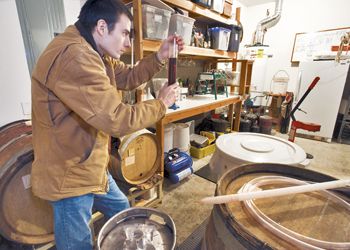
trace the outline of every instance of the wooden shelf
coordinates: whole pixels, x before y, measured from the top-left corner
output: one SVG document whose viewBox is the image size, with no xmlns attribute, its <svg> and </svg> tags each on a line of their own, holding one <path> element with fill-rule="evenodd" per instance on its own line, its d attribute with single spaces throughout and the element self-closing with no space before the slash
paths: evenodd
<svg viewBox="0 0 350 250">
<path fill-rule="evenodd" d="M 229 52 L 225 51 L 202 48 L 190 46 L 185 46 L 184 50 L 180 53 L 180 56 L 183 55 L 195 56 L 207 58 L 216 58 L 229 59 L 236 58 L 236 53 L 234 52 Z M 143 40 L 142 43 L 143 43 L 142 47 L 144 51 L 149 52 L 154 52 L 158 50 L 161 43 L 161 41 L 151 40 Z"/>
<path fill-rule="evenodd" d="M 160 144 L 161 152 L 164 152 L 164 128 L 166 124 L 186 118 L 214 110 L 219 107 L 228 106 L 228 115 L 231 126 L 233 121 L 233 115 L 235 113 L 234 128 L 237 132 L 239 130 L 240 116 L 242 105 L 242 101 L 245 93 L 249 92 L 249 87 L 244 85 L 250 85 L 251 76 L 252 62 L 247 60 L 235 60 L 237 57 L 237 53 L 189 46 L 185 46 L 179 57 L 188 57 L 202 60 L 206 60 L 202 68 L 211 69 L 211 65 L 221 61 L 225 61 L 232 62 L 232 70 L 236 71 L 236 64 L 241 62 L 240 80 L 238 92 L 239 96 L 235 95 L 227 97 L 225 96 L 219 100 L 215 100 L 213 95 L 209 100 L 205 99 L 201 96 L 195 96 L 184 101 L 180 104 L 180 109 L 175 111 L 171 110 L 167 110 L 167 114 L 161 120 L 156 123 L 156 135 Z M 142 0 L 132 0 L 133 10 L 133 18 L 135 33 L 134 50 L 135 56 L 135 60 L 138 61 L 144 57 L 144 54 L 158 51 L 162 41 L 146 39 L 143 39 L 142 24 L 143 20 L 142 15 Z M 225 17 L 206 8 L 186 0 L 162 0 L 167 4 L 173 7 L 178 7 L 189 12 L 190 16 L 199 19 L 199 24 L 202 20 L 209 20 L 204 22 L 204 24 L 213 24 L 228 25 L 233 24 L 237 21 Z M 163 177 L 164 169 L 164 155 L 161 153 L 159 172 Z M 236 8 L 236 17 L 239 22 L 240 8 Z M 189 103 L 186 109 L 184 105 L 186 101 Z M 143 202 L 138 205 L 145 205 Z M 161 193 L 161 185 L 160 192 Z"/>
<path fill-rule="evenodd" d="M 214 12 L 209 9 L 196 4 L 190 1 L 178 0 L 164 0 L 162 1 L 171 6 L 175 6 L 181 8 L 190 12 L 196 14 L 203 16 L 212 20 L 216 22 L 219 22 L 227 24 L 233 24 L 234 20 L 226 18 L 217 13 Z"/>
</svg>

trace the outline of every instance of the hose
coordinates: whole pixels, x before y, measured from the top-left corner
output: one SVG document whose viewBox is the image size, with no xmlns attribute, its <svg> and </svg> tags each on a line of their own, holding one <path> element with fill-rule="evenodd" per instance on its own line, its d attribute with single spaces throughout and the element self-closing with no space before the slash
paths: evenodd
<svg viewBox="0 0 350 250">
<path fill-rule="evenodd" d="M 290 243 L 303 249 L 310 249 L 314 250 L 325 249 L 350 249 L 350 242 L 332 242 L 320 240 L 305 236 L 295 232 L 281 225 L 274 221 L 262 212 L 255 204 L 252 200 L 247 200 L 242 202 L 243 203 L 248 212 L 263 226 L 271 232 L 277 236 L 289 242 Z M 299 185 L 303 185 L 308 184 L 308 182 L 295 179 L 287 177 L 279 176 L 264 176 L 253 179 L 242 186 L 238 193 L 256 191 L 261 190 L 259 187 L 272 184 L 280 184 Z M 323 191 L 319 191 L 319 193 L 325 196 L 330 200 L 334 202 L 343 207 L 350 212 L 350 204 L 336 195 L 328 191 L 324 190 Z"/>
</svg>

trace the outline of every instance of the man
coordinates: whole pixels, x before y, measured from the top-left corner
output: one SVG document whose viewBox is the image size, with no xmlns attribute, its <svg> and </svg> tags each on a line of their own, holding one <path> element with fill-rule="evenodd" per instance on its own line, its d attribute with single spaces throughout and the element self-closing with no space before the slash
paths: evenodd
<svg viewBox="0 0 350 250">
<path fill-rule="evenodd" d="M 117 60 L 130 46 L 129 36 L 132 16 L 120 0 L 88 0 L 81 9 L 78 23 L 69 27 L 51 42 L 39 58 L 32 75 L 32 111 L 34 159 L 31 177 L 33 193 L 40 198 L 49 200 L 53 207 L 55 237 L 57 249 L 92 249 L 92 240 L 89 224 L 93 206 L 108 218 L 129 206 L 128 200 L 107 172 L 108 157 L 108 144 L 110 135 L 119 137 L 149 126 L 163 117 L 168 106 L 173 104 L 178 86 L 174 84 L 161 89 L 158 98 L 133 105 L 123 104 L 117 89 L 133 89 L 148 80 L 163 67 L 163 63 L 168 57 L 169 46 L 175 37 L 180 51 L 184 48 L 182 38 L 175 36 L 171 36 L 161 44 L 159 51 L 143 59 L 132 69 Z"/>
</svg>

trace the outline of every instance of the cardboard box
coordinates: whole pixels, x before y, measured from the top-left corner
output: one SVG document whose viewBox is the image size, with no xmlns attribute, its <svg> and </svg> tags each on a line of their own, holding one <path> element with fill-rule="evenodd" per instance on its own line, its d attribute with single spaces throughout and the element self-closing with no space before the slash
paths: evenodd
<svg viewBox="0 0 350 250">
<path fill-rule="evenodd" d="M 227 17 L 231 17 L 232 15 L 232 4 L 227 2 L 225 2 L 224 5 L 223 14 L 221 14 Z"/>
</svg>

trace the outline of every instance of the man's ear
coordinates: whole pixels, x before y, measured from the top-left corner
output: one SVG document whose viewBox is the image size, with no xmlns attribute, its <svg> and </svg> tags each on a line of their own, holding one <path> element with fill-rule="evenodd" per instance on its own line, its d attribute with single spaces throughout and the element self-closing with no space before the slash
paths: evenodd
<svg viewBox="0 0 350 250">
<path fill-rule="evenodd" d="M 97 24 L 95 28 L 96 32 L 101 36 L 105 36 L 103 35 L 108 34 L 108 26 L 105 20 L 101 19 L 100 18 L 97 22 Z"/>
</svg>

